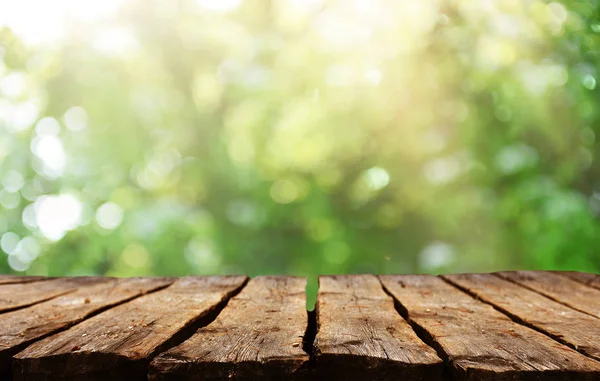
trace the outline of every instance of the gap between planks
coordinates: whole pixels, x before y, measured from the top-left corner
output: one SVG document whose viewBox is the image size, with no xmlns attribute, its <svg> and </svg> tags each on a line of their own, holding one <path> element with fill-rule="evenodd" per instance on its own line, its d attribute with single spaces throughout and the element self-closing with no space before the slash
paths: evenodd
<svg viewBox="0 0 600 381">
<path fill-rule="evenodd" d="M 501 303 L 494 302 L 492 297 L 486 297 L 486 291 L 480 292 L 484 295 L 480 295 L 475 291 L 470 289 L 466 286 L 461 285 L 460 278 L 463 274 L 454 274 L 452 275 L 441 275 L 440 278 L 450 285 L 469 295 L 473 298 L 481 302 L 489 305 L 499 312 L 504 314 L 516 323 L 525 326 L 541 333 L 560 343 L 568 346 L 586 356 L 600 362 L 600 350 L 596 347 L 591 349 L 584 345 L 577 345 L 573 342 L 568 340 L 561 332 L 551 333 L 551 323 L 539 322 L 535 323 L 527 321 L 527 313 L 521 312 L 521 317 L 518 312 L 510 312 L 510 306 L 502 307 Z M 594 317 L 583 313 L 566 305 L 557 302 L 547 297 L 521 285 L 510 281 L 493 273 L 489 274 L 465 274 L 463 275 L 468 277 L 487 276 L 492 277 L 500 282 L 506 282 L 521 290 L 522 293 L 533 293 L 532 299 L 537 296 L 542 303 L 551 306 L 553 310 L 563 308 L 564 314 L 571 314 L 570 319 L 574 319 L 578 314 L 581 318 L 593 323 Z M 556 306 L 552 306 L 553 302 Z"/>
<path fill-rule="evenodd" d="M 190 338 L 198 328 L 210 324 L 220 313 L 230 300 L 246 286 L 248 279 L 243 284 L 233 295 L 231 295 L 208 316 L 199 323 L 178 332 L 160 347 L 156 348 L 153 352 L 147 359 L 149 361 L 158 354 L 166 351 Z M 308 355 L 310 364 L 314 363 L 315 338 L 317 334 L 316 311 L 306 311 L 307 317 L 306 328 L 302 342 L 302 349 Z M 93 317 L 109 309 L 114 308 L 133 300 L 145 296 L 141 294 L 133 297 L 105 307 L 89 314 L 76 323 L 80 323 Z M 30 341 L 19 347 L 19 349 L 32 343 L 32 342 L 39 341 L 51 335 L 64 331 L 72 326 L 71 323 L 53 331 L 51 331 Z M 168 287 L 172 284 L 168 284 L 145 294 L 146 295 L 155 293 Z M 381 283 L 377 281 L 378 286 L 381 287 Z M 79 290 L 85 291 L 85 286 Z"/>
<path fill-rule="evenodd" d="M 449 366 L 449 360 L 447 355 L 443 350 L 441 346 L 434 337 L 410 318 L 408 311 L 390 291 L 384 284 L 379 276 L 377 278 L 383 290 L 393 301 L 395 310 L 411 327 L 420 340 L 435 351 L 444 364 L 444 371 L 443 378 L 450 380 L 456 380 L 456 378 L 451 374 Z"/>
<path fill-rule="evenodd" d="M 167 278 L 130 278 L 120 279 L 107 277 L 93 282 L 89 282 L 70 292 L 34 304 L 27 307 L 0 314 L 0 338 L 4 338 L 0 345 L 0 379 L 11 374 L 11 367 L 12 357 L 29 346 L 52 335 L 58 334 L 78 324 L 114 307 L 128 302 L 144 295 L 159 291 L 171 285 L 174 281 Z"/>
<path fill-rule="evenodd" d="M 449 368 L 449 359 L 435 338 L 413 321 L 410 319 L 407 309 L 392 295 L 378 276 L 379 284 L 384 292 L 393 299 L 396 312 L 406 320 L 411 326 L 414 331 L 424 343 L 433 348 L 443 360 L 445 368 Z M 166 343 L 164 347 L 159 348 L 153 353 L 152 357 L 169 349 L 183 342 L 192 336 L 197 328 L 207 325 L 217 317 L 235 295 L 230 295 L 211 315 L 210 319 L 203 319 L 203 323 L 193 329 L 185 329 L 177 333 Z M 316 311 L 307 311 L 307 325 L 301 348 L 308 354 L 310 363 L 314 362 L 315 336 L 317 335 L 316 316 Z M 546 335 L 559 342 L 564 343 L 540 329 L 535 328 L 521 320 L 519 317 L 498 308 L 494 305 L 485 301 L 441 276 L 439 278 L 448 284 L 466 294 L 470 297 L 478 301 L 489 305 L 509 318 L 517 324 L 531 328 Z M 244 289 L 247 284 L 248 278 L 244 283 L 235 293 L 236 295 Z M 538 293 L 537 291 L 511 281 L 511 283 Z M 111 308 L 115 308 L 115 304 L 95 313 L 94 315 Z M 168 285 L 158 290 L 151 291 L 150 293 L 154 293 L 170 286 Z M 577 310 L 559 301 L 555 301 L 573 309 Z M 136 299 L 143 295 L 139 295 L 129 300 Z M 510 280 L 499 276 L 503 280 L 510 281 Z M 119 305 L 128 301 L 122 301 Z M 85 319 L 92 317 L 88 316 Z"/>
<path fill-rule="evenodd" d="M 415 282 L 420 276 L 380 276 L 383 289 L 395 299 L 397 310 L 411 325 L 423 341 L 435 349 L 444 361 L 447 371 L 447 378 L 465 380 L 508 380 L 518 376 L 520 380 L 541 379 L 564 380 L 569 379 L 588 380 L 595 379 L 600 373 L 600 363 L 594 359 L 566 346 L 559 348 L 563 344 L 558 342 L 555 347 L 545 331 L 532 330 L 526 325 L 513 319 L 503 311 L 499 310 L 457 287 L 442 277 L 428 276 L 421 276 L 426 286 L 424 290 L 418 291 L 420 281 Z M 536 360 L 526 355 L 527 361 L 533 360 L 533 368 L 527 364 L 517 366 L 523 354 L 506 356 L 506 363 L 482 362 L 482 356 L 486 351 L 481 352 L 477 349 L 461 348 L 452 338 L 452 328 L 442 333 L 435 327 L 438 323 L 432 325 L 431 320 L 437 321 L 444 320 L 443 313 L 438 316 L 439 311 L 430 310 L 427 303 L 422 304 L 424 293 L 428 295 L 435 291 L 435 279 L 464 297 L 461 304 L 471 300 L 464 312 L 473 313 L 468 308 L 480 309 L 481 317 L 493 318 L 493 314 L 485 313 L 482 305 L 497 313 L 498 327 L 503 326 L 516 338 L 524 344 L 529 342 L 525 338 L 540 340 L 533 345 L 525 345 L 540 357 Z M 543 355 L 553 353 L 557 362 L 544 360 Z M 504 330 L 496 332 L 492 329 L 486 336 L 490 339 Z M 550 347 L 572 351 L 572 354 L 563 353 Z M 416 301 L 408 295 L 416 293 L 421 295 Z M 479 325 L 475 324 L 472 328 L 465 327 L 465 334 L 471 329 L 478 329 Z M 472 318 L 463 316 L 462 323 L 468 323 Z M 407 287 L 407 296 L 401 290 Z M 536 361 L 544 370 L 535 366 Z M 452 308 L 462 311 L 460 306 Z M 441 303 L 435 306 L 445 308 Z M 408 308 L 402 303 L 409 302 Z M 470 358 L 470 353 L 478 355 Z M 508 322 L 514 325 L 512 330 Z M 449 320 L 450 325 L 456 324 Z M 389 289 L 388 284 L 395 289 Z M 540 339 L 546 337 L 546 342 Z M 491 356 L 490 361 L 496 358 Z M 533 332 L 540 336 L 536 337 Z"/>
<path fill-rule="evenodd" d="M 37 341 L 15 356 L 13 362 L 13 375 L 16 380 L 58 379 L 81 380 L 105 380 L 107 376 L 105 369 L 110 369 L 109 375 L 112 380 L 147 380 L 147 365 L 153 357 L 186 340 L 200 327 L 210 323 L 223 309 L 231 296 L 243 288 L 247 282 L 248 277 L 189 277 L 173 279 L 165 288 L 134 298 L 126 303 L 122 303 L 81 322 L 71 328 L 44 340 Z M 178 297 L 182 297 L 176 305 L 177 309 L 169 310 L 167 302 Z M 208 286 L 206 295 L 195 297 L 197 291 Z M 141 318 L 143 323 L 149 317 L 149 324 L 138 323 Z M 152 332 L 156 336 L 146 336 Z M 159 306 L 167 307 L 162 310 Z"/>
<path fill-rule="evenodd" d="M 548 298 L 565 306 L 598 319 L 600 319 L 600 290 L 598 289 L 557 273 L 542 271 L 504 271 L 493 274 L 498 277 Z M 568 295 L 564 294 L 565 288 L 561 286 L 575 286 L 568 289 L 574 294 Z M 580 293 L 585 293 L 587 297 L 582 301 Z"/>
</svg>

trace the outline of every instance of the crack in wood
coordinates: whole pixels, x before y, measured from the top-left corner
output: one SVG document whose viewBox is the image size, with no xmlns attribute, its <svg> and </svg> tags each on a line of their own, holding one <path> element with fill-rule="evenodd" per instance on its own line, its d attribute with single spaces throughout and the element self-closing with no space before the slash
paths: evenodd
<svg viewBox="0 0 600 381">
<path fill-rule="evenodd" d="M 589 287 L 569 278 L 547 272 L 537 272 L 545 276 L 553 276 L 555 281 L 559 281 L 563 278 L 565 283 L 570 282 L 574 284 L 581 285 L 586 290 L 594 296 L 583 301 L 578 301 L 578 303 L 574 303 L 573 299 L 552 290 L 545 289 L 548 285 L 538 282 L 532 277 L 536 272 L 524 271 L 515 271 L 513 272 L 503 272 L 493 273 L 493 275 L 510 282 L 521 286 L 529 290 L 553 300 L 558 303 L 598 319 L 600 319 L 600 290 L 592 287 Z M 570 288 L 570 292 L 574 294 L 573 296 L 578 294 L 573 292 L 573 288 Z M 550 286 L 556 287 L 556 285 L 551 284 Z M 534 283 L 529 282 L 534 281 Z"/>
<path fill-rule="evenodd" d="M 540 327 L 540 326 L 530 322 L 505 308 L 500 305 L 470 289 L 462 285 L 457 281 L 452 279 L 453 276 L 447 276 L 443 275 L 439 277 L 452 286 L 469 295 L 477 300 L 490 306 L 499 312 L 505 315 L 516 323 L 537 331 L 560 343 L 568 346 L 584 355 L 596 360 L 600 360 L 600 352 L 596 349 L 593 353 L 590 347 L 584 346 L 579 346 L 567 340 L 563 334 L 555 334 L 546 329 Z M 516 286 L 532 292 L 536 292 L 525 287 L 518 283 L 512 282 L 502 277 L 498 277 L 493 274 L 489 275 L 512 284 Z M 541 294 L 536 293 L 541 298 L 546 299 L 552 302 L 559 304 L 559 303 Z M 517 337 L 518 337 L 514 330 L 510 331 L 499 331 Z M 572 310 L 575 314 L 581 312 L 568 306 L 561 304 L 560 305 Z M 552 310 L 546 310 L 547 313 L 552 314 Z M 537 308 L 538 312 L 541 309 Z"/>
<path fill-rule="evenodd" d="M 578 320 L 573 320 L 572 329 L 564 325 L 567 319 L 551 320 L 556 311 L 572 311 L 591 325 L 600 318 L 584 305 L 585 295 L 594 295 L 596 274 L 551 273 L 583 287 L 576 304 L 565 302 L 560 294 L 552 295 L 553 290 L 543 291 L 498 274 L 488 276 L 536 295 L 539 304 L 502 304 L 502 299 L 491 299 L 493 295 L 502 296 L 503 288 L 492 282 L 479 292 L 450 276 L 382 276 L 362 275 L 323 277 L 327 282 L 318 289 L 317 309 L 306 312 L 305 303 L 307 291 L 300 292 L 298 283 L 287 283 L 293 278 L 269 277 L 262 286 L 247 292 L 248 278 L 238 284 L 237 288 L 181 326 L 151 350 L 143 352 L 144 343 L 165 324 L 149 315 L 123 325 L 116 319 L 103 325 L 106 340 L 118 339 L 93 357 L 98 363 L 114 364 L 106 367 L 94 365 L 89 373 L 76 376 L 65 369 L 58 373 L 31 373 L 28 377 L 18 373 L 16 381 L 37 379 L 104 380 L 147 380 L 192 380 L 198 372 L 186 367 L 192 362 L 203 363 L 202 378 L 217 380 L 220 374 L 232 379 L 248 381 L 257 378 L 275 380 L 274 375 L 285 375 L 290 380 L 330 379 L 359 380 L 365 379 L 448 380 L 596 380 L 600 372 L 600 351 L 594 341 L 576 341 L 573 332 L 585 331 L 585 325 L 577 329 Z M 51 324 L 59 324 L 45 333 L 37 334 L 36 327 L 24 328 L 23 334 L 34 336 L 10 348 L 10 355 L 30 348 L 64 334 L 78 322 L 87 322 L 101 314 L 141 298 L 143 293 L 95 308 L 75 322 L 63 322 L 68 313 L 56 309 L 53 315 L 40 314 Z M 80 341 L 56 342 L 54 358 L 65 364 L 85 364 L 87 353 L 88 331 L 82 330 Z M 0 318 L 33 311 L 78 292 L 74 289 L 16 310 L 0 314 Z M 193 342 L 191 348 L 210 338 L 211 342 L 195 357 L 175 349 Z M 49 281 L 45 279 L 4 281 L 0 275 L 0 290 L 20 283 L 23 287 Z M 169 359 L 160 377 L 149 370 L 149 363 L 167 354 Z M 224 315 L 231 319 L 234 310 L 248 315 L 247 330 L 233 324 L 244 320 L 222 320 Z M 424 350 L 440 358 L 437 373 L 434 363 L 416 361 Z M 456 347 L 456 338 L 461 332 L 482 352 L 471 351 L 468 345 Z M 172 307 L 175 314 L 180 303 L 176 299 L 164 301 L 162 308 Z M 534 282 L 537 274 L 524 271 L 522 282 Z M 105 295 L 118 297 L 118 290 L 113 285 L 105 289 Z M 82 298 L 82 305 L 95 304 L 92 295 Z M 168 284 L 147 292 L 145 296 L 166 289 Z M 141 357 L 132 362 L 130 354 L 139 350 Z M 0 339 L 19 336 L 8 332 L 3 337 L 0 323 Z M 482 347 L 488 337 L 493 350 Z M 18 371 L 28 364 L 19 359 Z M 170 376 L 170 366 L 181 367 Z M 443 291 L 448 293 L 448 300 L 441 299 Z M 194 298 L 185 292 L 179 296 Z M 222 363 L 215 362 L 216 357 L 224 359 Z M 552 302 L 564 309 L 553 308 Z"/>
</svg>

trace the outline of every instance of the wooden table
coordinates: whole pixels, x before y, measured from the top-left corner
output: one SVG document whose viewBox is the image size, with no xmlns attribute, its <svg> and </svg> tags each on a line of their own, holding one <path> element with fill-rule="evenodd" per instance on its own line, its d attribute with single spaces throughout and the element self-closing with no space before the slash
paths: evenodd
<svg viewBox="0 0 600 381">
<path fill-rule="evenodd" d="M 116 279 L 100 277 L 58 278 L 0 276 L 0 380 L 35 380 L 284 380 L 600 380 L 600 276 L 586 273 L 518 271 L 489 274 L 433 275 L 357 275 L 320 277 L 316 311 L 307 313 L 305 306 L 305 279 L 297 277 L 209 277 Z"/>
</svg>

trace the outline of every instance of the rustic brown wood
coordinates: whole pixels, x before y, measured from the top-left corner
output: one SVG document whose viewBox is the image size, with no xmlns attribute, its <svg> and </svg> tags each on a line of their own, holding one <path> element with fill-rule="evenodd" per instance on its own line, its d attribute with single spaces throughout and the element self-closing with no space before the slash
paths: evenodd
<svg viewBox="0 0 600 381">
<path fill-rule="evenodd" d="M 574 280 L 587 285 L 595 288 L 600 289 L 600 275 L 596 274 L 587 273 L 579 272 L 557 272 L 558 274 L 566 276 Z"/>
<path fill-rule="evenodd" d="M 49 279 L 49 278 L 38 276 L 25 276 L 7 275 L 3 274 L 1 275 L 0 276 L 0 285 L 7 284 L 23 283 L 27 283 L 36 281 L 45 280 Z"/>
<path fill-rule="evenodd" d="M 72 292 L 81 286 L 101 282 L 104 280 L 98 277 L 77 277 L 73 278 L 60 278 L 50 279 L 38 282 L 19 284 L 5 284 L 0 286 L 0 312 L 4 312 L 26 307 L 39 302 L 51 299 L 58 296 Z"/>
<path fill-rule="evenodd" d="M 404 276 L 381 276 L 382 283 L 398 301 L 411 322 L 426 339 L 437 348 L 447 362 L 455 378 L 461 380 L 483 381 L 526 380 L 543 380 L 547 381 L 568 380 L 589 381 L 600 379 L 600 362 L 591 359 L 541 333 L 514 322 L 506 316 L 485 303 L 478 301 L 435 276 L 421 275 L 408 275 Z"/>
<path fill-rule="evenodd" d="M 553 338 L 595 359 L 600 360 L 600 321 L 593 317 L 572 309 L 535 292 L 491 274 L 457 274 L 443 276 L 443 278 L 480 299 L 494 306 L 515 320 L 534 328 L 547 334 Z"/>
<path fill-rule="evenodd" d="M 502 272 L 498 273 L 499 276 L 528 288 L 577 310 L 591 315 L 600 318 L 600 290 L 584 285 L 579 282 L 554 273 L 538 271 L 515 271 L 513 272 Z"/>
<path fill-rule="evenodd" d="M 166 289 L 138 298 L 97 315 L 67 330 L 35 343 L 14 357 L 13 366 L 15 380 L 52 380 L 56 379 L 73 380 L 145 380 L 149 360 L 173 341 L 179 339 L 177 335 L 213 312 L 246 282 L 246 277 L 238 277 L 196 277 L 182 278 Z"/>
<path fill-rule="evenodd" d="M 309 358 L 302 348 L 303 337 L 307 326 L 307 314 L 305 308 L 305 279 L 292 277 L 259 277 L 250 281 L 241 293 L 232 299 L 215 321 L 178 346 L 160 355 L 151 363 L 150 380 L 190 380 L 261 379 L 282 380 L 302 377 L 302 370 Z"/>
<path fill-rule="evenodd" d="M 283 277 L 257 278 L 223 310 L 214 322 L 194 334 L 197 328 L 208 324 L 246 281 L 246 277 L 173 279 L 155 278 L 122 279 L 108 278 L 59 278 L 0 276 L 0 380 L 5 380 L 13 353 L 13 380 L 135 380 L 146 380 L 149 374 L 152 381 L 233 379 L 348 380 L 439 380 L 442 366 L 432 346 L 445 361 L 450 373 L 442 375 L 456 380 L 501 381 L 600 380 L 600 332 L 598 275 L 572 272 L 507 272 L 495 274 L 474 274 L 441 276 L 381 276 L 386 292 L 374 276 L 322 277 L 317 311 L 306 316 L 303 279 Z"/>
<path fill-rule="evenodd" d="M 433 381 L 442 379 L 443 363 L 432 348 L 423 343 L 408 324 L 395 309 L 393 299 L 385 293 L 378 279 L 372 275 L 350 275 L 346 276 L 323 276 L 319 278 L 320 286 L 317 301 L 317 333 L 314 347 L 317 373 L 326 379 L 347 380 L 418 380 Z"/>
<path fill-rule="evenodd" d="M 71 326 L 104 309 L 129 300 L 138 296 L 166 286 L 174 281 L 166 278 L 134 278 L 126 279 L 106 278 L 102 282 L 82 287 L 75 291 L 35 305 L 30 307 L 6 313 L 0 315 L 0 375 L 6 375 L 10 373 L 11 357 L 34 341 Z"/>
</svg>

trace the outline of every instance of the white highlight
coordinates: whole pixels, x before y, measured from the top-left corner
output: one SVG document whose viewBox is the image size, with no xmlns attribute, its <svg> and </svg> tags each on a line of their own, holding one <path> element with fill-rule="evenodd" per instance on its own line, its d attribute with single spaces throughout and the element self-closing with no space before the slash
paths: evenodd
<svg viewBox="0 0 600 381">
<path fill-rule="evenodd" d="M 56 0 L 52 1 L 40 0 L 20 0 L 18 1 L 6 1 L 0 2 L 0 28 L 5 26 L 9 28 L 27 45 L 54 45 L 64 40 L 71 30 L 73 20 L 89 24 L 114 15 L 121 6 L 122 0 L 104 0 L 100 1 L 90 0 Z"/>
<path fill-rule="evenodd" d="M 59 134 L 61 127 L 59 123 L 55 118 L 51 117 L 43 117 L 36 123 L 35 130 L 38 136 L 45 136 L 52 135 L 54 136 Z"/>
<path fill-rule="evenodd" d="M 444 242 L 438 241 L 434 241 L 424 248 L 419 255 L 419 263 L 422 268 L 428 270 L 432 270 L 449 265 L 454 262 L 456 257 L 454 249 L 452 246 Z"/>
<path fill-rule="evenodd" d="M 25 91 L 27 87 L 27 77 L 25 73 L 21 72 L 14 72 L 5 76 L 0 82 L 0 92 L 4 97 L 15 99 L 22 95 Z"/>
<path fill-rule="evenodd" d="M 364 175 L 367 184 L 371 189 L 375 190 L 379 190 L 385 187 L 389 184 L 390 177 L 388 173 L 385 169 L 378 167 L 374 167 L 367 170 Z"/>
<path fill-rule="evenodd" d="M 32 140 L 31 146 L 32 152 L 44 163 L 44 174 L 50 177 L 58 177 L 63 174 L 65 168 L 67 163 L 67 157 L 61 140 L 57 137 L 53 135 L 46 135 L 41 137 L 37 137 Z"/>
<path fill-rule="evenodd" d="M 223 13 L 234 11 L 236 9 L 242 4 L 243 0 L 197 0 L 197 4 L 201 7 L 208 10 Z"/>
<path fill-rule="evenodd" d="M 113 230 L 117 228 L 121 223 L 123 218 L 124 213 L 121 207 L 113 202 L 108 202 L 103 204 L 97 209 L 96 214 L 96 220 L 99 226 L 105 229 L 109 230 Z"/>
<path fill-rule="evenodd" d="M 53 241 L 57 241 L 64 237 L 67 232 L 76 228 L 80 225 L 82 214 L 82 204 L 76 197 L 70 194 L 62 194 L 55 196 L 42 196 L 37 199 L 34 205 L 36 216 L 36 223 L 41 233 L 48 239 Z"/>
<path fill-rule="evenodd" d="M 16 248 L 20 240 L 20 239 L 19 235 L 13 232 L 7 232 L 2 235 L 2 237 L 0 240 L 0 248 L 7 254 L 11 255 Z"/>
<path fill-rule="evenodd" d="M 4 187 L 4 189 L 10 192 L 16 192 L 20 190 L 23 186 L 25 181 L 21 173 L 14 170 L 9 170 L 5 175 L 2 180 L 2 184 Z"/>
<path fill-rule="evenodd" d="M 73 131 L 77 131 L 85 129 L 87 127 L 88 119 L 86 111 L 82 107 L 77 106 L 69 108 L 65 113 L 64 116 L 64 121 L 67 128 Z"/>
</svg>

